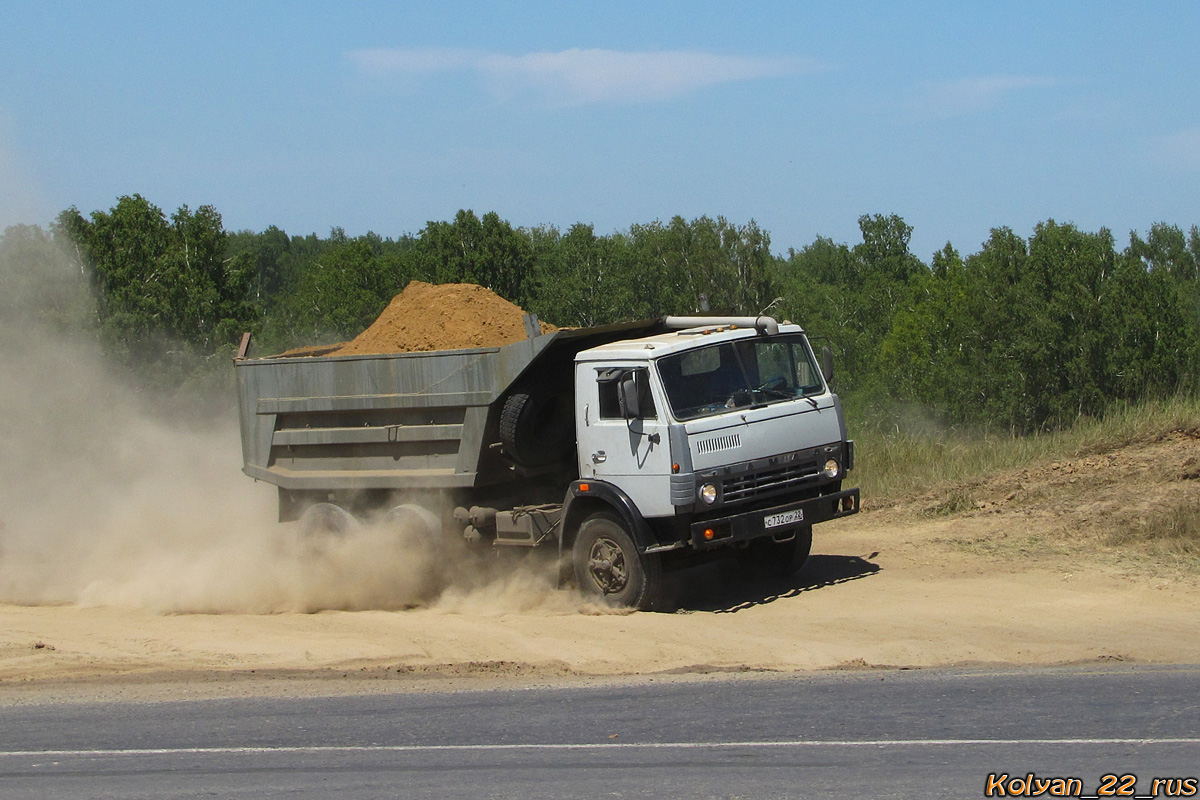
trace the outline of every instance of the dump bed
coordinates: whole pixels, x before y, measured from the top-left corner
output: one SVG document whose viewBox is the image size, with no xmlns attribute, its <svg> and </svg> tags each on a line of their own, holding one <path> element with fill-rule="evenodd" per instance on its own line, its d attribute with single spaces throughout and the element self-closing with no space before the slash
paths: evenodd
<svg viewBox="0 0 1200 800">
<path fill-rule="evenodd" d="M 483 466 L 489 447 L 495 441 L 499 403 L 518 383 L 568 395 L 572 390 L 571 367 L 574 354 L 591 346 L 652 333 L 660 328 L 660 321 L 640 321 L 596 328 L 561 330 L 502 346 L 462 350 L 369 355 L 277 356 L 236 360 L 244 473 L 288 490 L 448 489 L 469 487 L 496 480 Z"/>
</svg>

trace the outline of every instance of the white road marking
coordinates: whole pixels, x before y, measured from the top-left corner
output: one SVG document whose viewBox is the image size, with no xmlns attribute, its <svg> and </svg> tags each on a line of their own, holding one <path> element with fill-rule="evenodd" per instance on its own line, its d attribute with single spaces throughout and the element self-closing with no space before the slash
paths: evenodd
<svg viewBox="0 0 1200 800">
<path fill-rule="evenodd" d="M 0 758 L 55 757 L 110 757 L 133 756 L 304 754 L 404 753 L 584 750 L 625 749 L 680 749 L 815 748 L 830 747 L 860 748 L 981 746 L 996 745 L 1200 745 L 1200 738 L 1059 738 L 1055 739 L 952 739 L 804 740 L 722 742 L 619 742 L 498 744 L 314 746 L 159 748 L 46 750 L 0 751 Z"/>
</svg>

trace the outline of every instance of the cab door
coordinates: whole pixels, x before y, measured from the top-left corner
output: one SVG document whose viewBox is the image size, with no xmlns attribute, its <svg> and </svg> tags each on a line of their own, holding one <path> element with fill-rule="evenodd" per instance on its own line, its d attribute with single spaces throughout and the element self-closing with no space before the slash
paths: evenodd
<svg viewBox="0 0 1200 800">
<path fill-rule="evenodd" d="M 584 362 L 577 365 L 577 396 L 581 407 L 576 421 L 580 476 L 605 481 L 616 485 L 632 499 L 646 518 L 674 514 L 670 499 L 671 461 L 666 420 L 660 409 L 665 407 L 646 364 L 621 366 L 605 365 Z"/>
</svg>

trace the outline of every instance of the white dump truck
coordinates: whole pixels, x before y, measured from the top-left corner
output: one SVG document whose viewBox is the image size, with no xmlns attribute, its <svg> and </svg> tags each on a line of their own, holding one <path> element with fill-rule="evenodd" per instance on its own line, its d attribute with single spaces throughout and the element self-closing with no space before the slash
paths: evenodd
<svg viewBox="0 0 1200 800">
<path fill-rule="evenodd" d="M 765 575 L 786 575 L 802 566 L 811 549 L 812 525 L 858 512 L 860 490 L 843 486 L 855 458 L 838 397 L 828 388 L 832 370 L 826 351 L 822 369 L 802 328 L 767 317 L 675 317 L 545 333 L 531 315 L 525 318 L 528 338 L 502 347 L 368 355 L 292 355 L 246 358 L 247 337 L 236 363 L 245 474 L 278 486 L 280 519 L 333 526 L 353 516 L 385 515 L 432 538 L 460 535 L 482 547 L 554 547 L 584 593 L 636 608 L 655 608 L 665 572 L 712 560 L 736 559 Z"/>
</svg>

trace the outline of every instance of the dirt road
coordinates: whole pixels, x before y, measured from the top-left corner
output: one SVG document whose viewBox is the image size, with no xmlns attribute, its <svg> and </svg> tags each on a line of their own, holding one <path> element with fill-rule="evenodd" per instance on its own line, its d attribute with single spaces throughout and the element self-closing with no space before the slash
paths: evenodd
<svg viewBox="0 0 1200 800">
<path fill-rule="evenodd" d="M 410 610 L 255 614 L 168 614 L 116 606 L 0 606 L 0 701 L 32 695 L 86 697 L 159 688 L 173 696 L 258 692 L 366 691 L 426 685 L 432 681 L 571 680 L 593 676 L 663 676 L 723 672 L 1064 663 L 1113 660 L 1149 663 L 1200 663 L 1200 583 L 1194 573 L 1154 557 L 1104 545 L 1106 532 L 1153 507 L 1177 505 L 1196 493 L 1194 470 L 1200 444 L 1194 436 L 1183 435 L 994 477 L 964 488 L 973 499 L 953 515 L 938 512 L 937 494 L 820 527 L 809 566 L 779 585 L 732 584 L 715 568 L 683 573 L 674 581 L 678 613 L 621 613 L 592 608 L 524 571 Z M 1135 498 L 1118 496 L 1129 484 L 1144 487 Z"/>
</svg>

